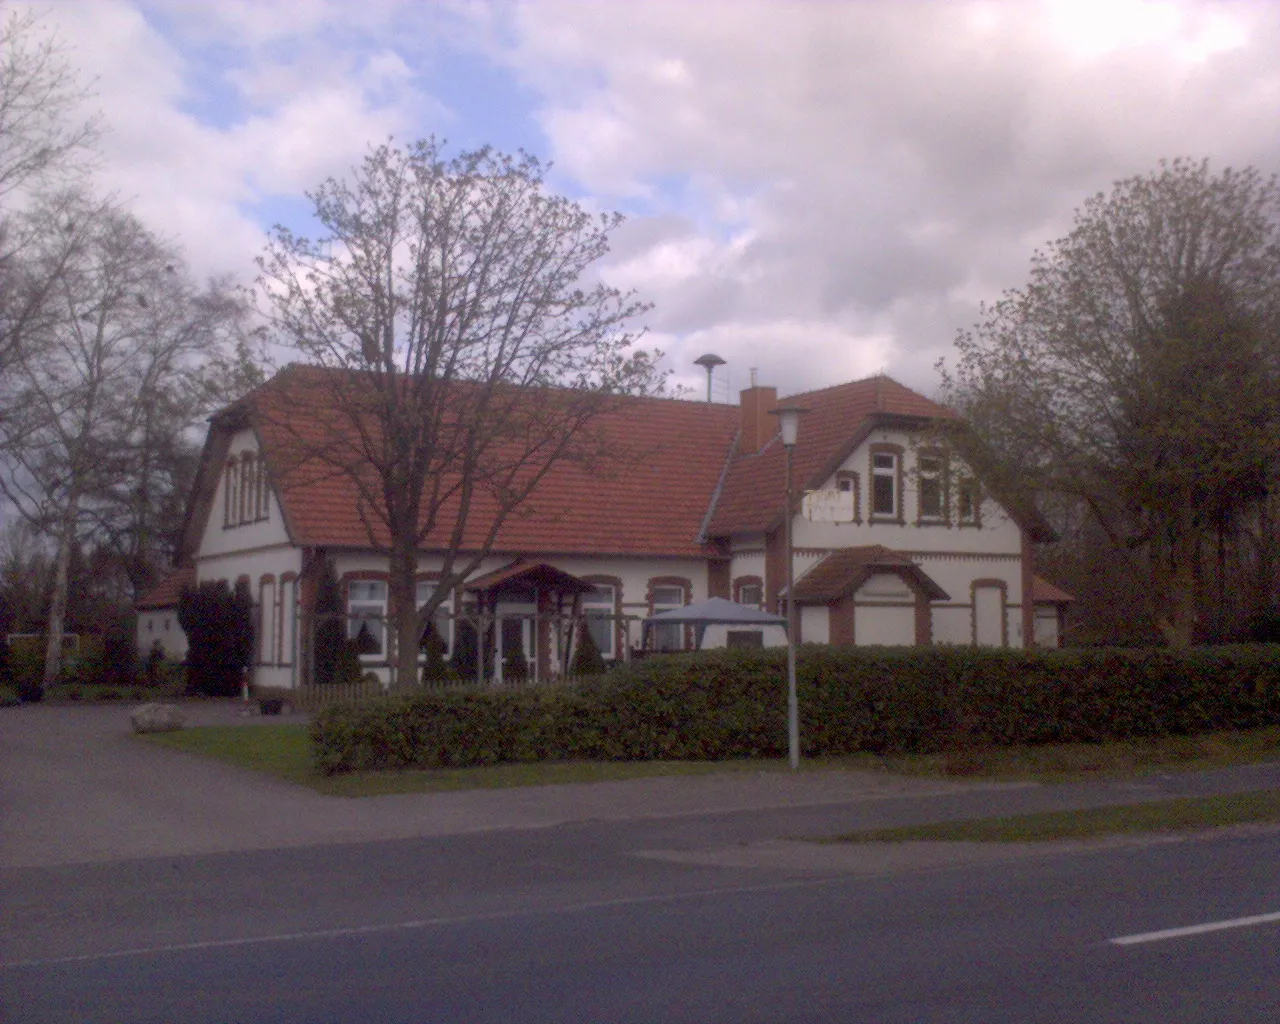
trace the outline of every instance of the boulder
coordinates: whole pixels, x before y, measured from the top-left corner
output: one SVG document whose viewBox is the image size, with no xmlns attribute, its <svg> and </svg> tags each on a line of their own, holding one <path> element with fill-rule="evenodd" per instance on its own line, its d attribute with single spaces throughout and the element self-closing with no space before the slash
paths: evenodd
<svg viewBox="0 0 1280 1024">
<path fill-rule="evenodd" d="M 184 713 L 177 705 L 160 703 L 147 703 L 136 708 L 131 714 L 131 723 L 135 733 L 147 733 L 171 731 L 182 729 L 185 723 L 186 717 Z"/>
</svg>

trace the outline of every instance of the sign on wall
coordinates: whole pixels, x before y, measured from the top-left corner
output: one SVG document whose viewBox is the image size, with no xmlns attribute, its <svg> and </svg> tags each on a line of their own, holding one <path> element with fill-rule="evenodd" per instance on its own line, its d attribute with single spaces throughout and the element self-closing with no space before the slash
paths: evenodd
<svg viewBox="0 0 1280 1024">
<path fill-rule="evenodd" d="M 839 523 L 852 522 L 854 518 L 854 492 L 834 489 L 806 491 L 803 499 L 802 512 L 805 517 L 814 522 Z"/>
</svg>

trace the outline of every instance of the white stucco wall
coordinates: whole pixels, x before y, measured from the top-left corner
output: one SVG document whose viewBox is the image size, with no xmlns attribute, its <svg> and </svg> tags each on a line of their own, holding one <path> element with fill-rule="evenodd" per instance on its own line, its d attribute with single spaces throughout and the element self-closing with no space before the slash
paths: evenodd
<svg viewBox="0 0 1280 1024">
<path fill-rule="evenodd" d="M 180 661 L 185 657 L 187 650 L 187 640 L 184 632 L 178 624 L 176 608 L 140 611 L 137 620 L 137 650 L 140 657 L 145 658 L 157 641 L 161 645 L 167 658 L 172 661 Z"/>
<path fill-rule="evenodd" d="M 219 470 L 219 480 L 200 542 L 199 551 L 202 557 L 238 552 L 248 549 L 288 543 L 288 537 L 280 507 L 273 491 L 269 498 L 266 520 L 227 526 L 224 512 L 228 479 L 224 464 Z M 245 452 L 251 452 L 257 457 L 258 447 L 256 438 L 252 430 L 242 430 L 234 435 L 229 448 L 228 459 L 241 457 Z"/>
</svg>

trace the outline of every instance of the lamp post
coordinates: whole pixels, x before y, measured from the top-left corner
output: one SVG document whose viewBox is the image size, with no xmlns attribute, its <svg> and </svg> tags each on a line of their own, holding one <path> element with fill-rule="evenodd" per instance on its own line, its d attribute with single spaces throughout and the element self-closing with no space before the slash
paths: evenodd
<svg viewBox="0 0 1280 1024">
<path fill-rule="evenodd" d="M 798 703 L 796 676 L 796 603 L 794 599 L 793 514 L 792 458 L 798 435 L 799 418 L 809 410 L 796 406 L 774 408 L 771 413 L 780 417 L 781 437 L 786 457 L 786 495 L 784 508 L 787 594 L 787 630 L 788 648 L 787 665 L 788 687 L 788 750 L 791 770 L 798 770 L 800 755 Z"/>
</svg>

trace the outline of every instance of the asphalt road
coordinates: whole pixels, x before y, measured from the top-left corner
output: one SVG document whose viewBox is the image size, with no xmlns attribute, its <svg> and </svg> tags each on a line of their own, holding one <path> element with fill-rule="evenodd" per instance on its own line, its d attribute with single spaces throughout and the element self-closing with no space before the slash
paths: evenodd
<svg viewBox="0 0 1280 1024">
<path fill-rule="evenodd" d="M 944 844 L 854 846 L 796 841 L 865 826 L 1275 785 L 1274 766 L 1068 787 L 928 787 L 849 778 L 693 780 L 350 801 L 298 792 L 267 779 L 130 742 L 103 716 L 44 713 L 0 720 L 0 1022 L 25 1022 L 714 1021 L 1234 1022 L 1280 1020 L 1279 831 L 1249 827 L 1195 838 L 1034 848 Z M 1233 926 L 1163 937 L 1152 932 L 1225 923 Z M 274 813 L 287 842 L 269 845 Z"/>
<path fill-rule="evenodd" d="M 1280 924 L 1272 922 L 1121 946 L 1110 941 L 1171 928 L 1237 919 L 1280 910 L 1277 834 L 1267 831 L 1031 855 L 939 867 L 880 862 L 839 871 L 686 864 L 683 850 L 626 852 L 637 837 L 606 824 L 512 833 L 26 870 L 4 884 L 28 882 L 29 908 L 9 908 L 0 979 L 0 1019 L 17 1024 L 44 1022 L 688 1021 L 1259 1022 L 1280 1019 Z M 22 960 L 20 945 L 39 954 Z"/>
</svg>

